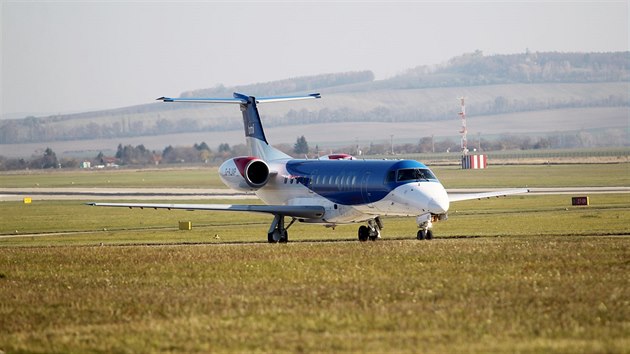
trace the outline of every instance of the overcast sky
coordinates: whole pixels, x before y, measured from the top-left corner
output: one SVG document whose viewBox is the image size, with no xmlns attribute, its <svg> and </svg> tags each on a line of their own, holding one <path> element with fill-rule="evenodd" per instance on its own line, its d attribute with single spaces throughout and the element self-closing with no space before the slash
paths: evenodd
<svg viewBox="0 0 630 354">
<path fill-rule="evenodd" d="M 112 108 L 152 102 L 157 96 L 178 96 L 182 91 L 216 86 L 263 82 L 299 76 L 343 71 L 372 70 L 378 79 L 392 76 L 414 66 L 441 63 L 454 56 L 480 49 L 485 55 L 521 53 L 528 48 L 532 51 L 628 51 L 629 16 L 628 1 L 520 1 L 293 1 L 51 1 L 1 0 L 1 112 L 56 113 Z"/>
</svg>

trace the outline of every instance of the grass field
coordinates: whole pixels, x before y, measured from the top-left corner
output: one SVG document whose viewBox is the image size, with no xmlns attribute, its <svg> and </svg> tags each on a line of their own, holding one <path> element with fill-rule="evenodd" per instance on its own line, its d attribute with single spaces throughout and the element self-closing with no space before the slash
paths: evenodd
<svg viewBox="0 0 630 354">
<path fill-rule="evenodd" d="M 368 243 L 295 243 L 277 246 L 260 244 L 134 247 L 55 247 L 3 248 L 0 252 L 0 328 L 0 348 L 8 353 L 27 352 L 350 352 L 515 352 L 624 353 L 630 348 L 628 262 L 630 252 L 627 239 L 618 237 L 551 237 L 529 236 L 508 238 L 448 239 L 420 242 L 411 240 Z"/>
<path fill-rule="evenodd" d="M 20 202 L 0 202 L 0 235 L 35 234 L 22 237 L 0 239 L 0 246 L 96 245 L 142 242 L 155 243 L 190 242 L 246 242 L 266 240 L 266 233 L 272 218 L 268 215 L 212 212 L 202 212 L 90 207 L 75 201 L 39 201 L 32 204 L 24 204 Z M 599 194 L 590 197 L 591 206 L 586 208 L 570 206 L 570 195 L 518 196 L 507 198 L 460 202 L 452 205 L 449 214 L 449 220 L 434 225 L 436 236 L 448 237 L 530 235 L 552 236 L 565 235 L 607 235 L 630 234 L 630 199 L 627 194 Z M 334 230 L 314 225 L 305 225 L 297 223 L 290 230 L 290 239 L 295 240 L 355 240 L 357 225 L 341 225 Z M 383 218 L 385 224 L 384 235 L 391 238 L 413 237 L 416 231 L 415 218 Z M 192 221 L 193 229 L 189 231 L 178 231 L 178 221 Z M 71 233 L 41 237 L 35 235 L 47 233 Z M 244 200 L 239 203 L 258 203 L 254 200 Z M 218 200 L 212 202 L 235 202 Z"/>
<path fill-rule="evenodd" d="M 109 187 L 113 188 L 128 187 L 146 188 L 161 187 L 194 188 L 226 188 L 219 178 L 217 167 L 199 167 L 186 169 L 145 169 L 135 170 L 131 169 L 109 170 L 92 170 L 42 171 L 16 172 L 0 174 L 0 186 L 13 188 L 58 187 Z"/>
<path fill-rule="evenodd" d="M 452 204 L 448 220 L 434 225 L 436 240 L 415 241 L 415 218 L 384 218 L 383 241 L 361 243 L 355 241 L 357 225 L 340 226 L 333 230 L 318 226 L 297 224 L 290 228 L 290 244 L 267 245 L 266 234 L 271 218 L 265 215 L 87 207 L 76 201 L 35 201 L 30 205 L 17 202 L 0 202 L 0 353 L 38 352 L 125 353 L 152 352 L 486 352 L 630 353 L 630 197 L 626 194 L 595 194 L 589 207 L 571 207 L 569 195 L 527 195 Z M 593 173 L 592 166 L 536 166 L 523 170 L 515 166 L 462 175 L 460 170 L 443 168 L 437 172 L 443 181 L 478 186 L 507 177 L 543 186 L 566 185 L 586 186 L 628 185 L 627 165 L 603 165 Z M 167 171 L 155 185 L 170 185 L 181 172 Z M 192 231 L 177 230 L 177 221 L 193 221 Z M 119 184 L 132 183 L 133 173 L 121 173 Z"/>
</svg>

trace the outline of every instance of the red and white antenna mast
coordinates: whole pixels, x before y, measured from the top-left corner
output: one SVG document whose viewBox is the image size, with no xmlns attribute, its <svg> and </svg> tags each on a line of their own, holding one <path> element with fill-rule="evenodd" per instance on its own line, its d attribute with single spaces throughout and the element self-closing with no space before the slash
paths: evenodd
<svg viewBox="0 0 630 354">
<path fill-rule="evenodd" d="M 459 114 L 461 116 L 462 122 L 462 126 L 460 131 L 461 135 L 461 151 L 464 156 L 468 154 L 467 141 L 467 130 L 466 123 L 465 102 L 465 97 L 460 97 L 461 106 L 461 110 Z"/>
</svg>

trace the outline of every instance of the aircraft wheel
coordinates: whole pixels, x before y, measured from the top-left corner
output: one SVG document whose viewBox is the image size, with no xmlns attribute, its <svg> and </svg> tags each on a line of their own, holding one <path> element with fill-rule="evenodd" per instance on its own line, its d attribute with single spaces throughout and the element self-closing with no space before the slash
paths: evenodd
<svg viewBox="0 0 630 354">
<path fill-rule="evenodd" d="M 281 231 L 277 230 L 272 231 L 274 232 L 268 233 L 268 242 L 271 243 L 287 243 L 288 241 L 288 231 L 286 230 Z"/>
<path fill-rule="evenodd" d="M 284 230 L 281 234 L 279 241 L 279 243 L 287 243 L 288 241 L 288 231 L 286 230 Z"/>
<path fill-rule="evenodd" d="M 419 230 L 417 233 L 417 239 L 420 240 L 424 240 L 426 238 L 427 232 L 424 230 Z"/>
<path fill-rule="evenodd" d="M 369 230 L 367 226 L 363 225 L 359 227 L 358 232 L 358 237 L 359 241 L 363 242 L 368 240 L 369 234 Z"/>
<path fill-rule="evenodd" d="M 278 230 L 274 230 L 273 232 L 268 233 L 268 242 L 271 243 L 278 243 L 280 240 L 280 233 Z"/>
<path fill-rule="evenodd" d="M 426 240 L 430 240 L 433 239 L 433 234 L 432 230 L 427 230 L 425 237 Z"/>
</svg>

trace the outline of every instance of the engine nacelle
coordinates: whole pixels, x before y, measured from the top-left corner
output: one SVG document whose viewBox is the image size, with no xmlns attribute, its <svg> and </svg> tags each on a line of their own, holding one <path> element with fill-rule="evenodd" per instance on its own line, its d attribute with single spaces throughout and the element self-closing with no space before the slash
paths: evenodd
<svg viewBox="0 0 630 354">
<path fill-rule="evenodd" d="M 255 157 L 236 157 L 224 162 L 219 169 L 219 175 L 224 184 L 233 189 L 243 191 L 254 191 L 260 189 L 269 181 L 270 173 L 269 167 L 265 161 Z"/>
</svg>

